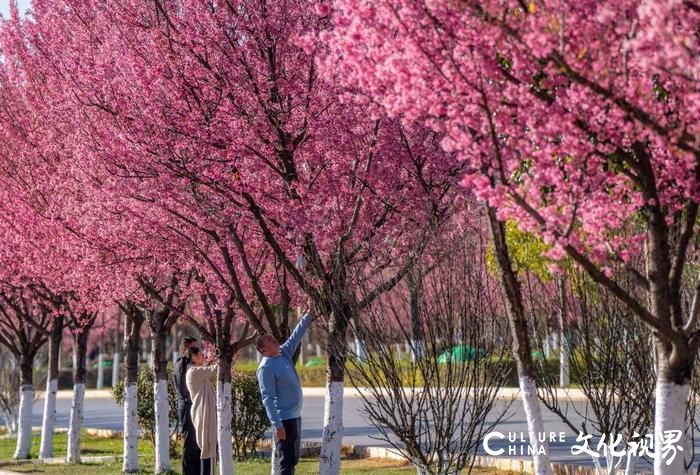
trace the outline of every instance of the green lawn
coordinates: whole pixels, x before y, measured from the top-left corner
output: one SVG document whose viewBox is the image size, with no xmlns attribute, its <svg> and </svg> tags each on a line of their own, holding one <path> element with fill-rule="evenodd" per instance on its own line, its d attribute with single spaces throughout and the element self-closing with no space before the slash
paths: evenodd
<svg viewBox="0 0 700 475">
<path fill-rule="evenodd" d="M 92 475 L 96 473 L 103 475 L 114 475 L 121 474 L 122 462 L 111 462 L 100 464 L 81 464 L 68 467 L 64 465 L 41 465 L 3 466 L 3 470 L 20 473 L 37 474 L 56 474 L 69 473 L 73 475 Z M 415 469 L 397 462 L 381 460 L 347 460 L 343 462 L 342 473 L 354 475 L 380 473 L 389 475 L 415 473 Z M 268 475 L 270 471 L 270 459 L 257 459 L 252 461 L 242 462 L 235 465 L 236 472 L 248 475 Z M 296 474 L 303 475 L 318 474 L 318 460 L 305 459 L 300 462 Z M 152 459 L 144 457 L 141 474 L 152 474 Z M 175 467 L 174 474 L 180 474 L 180 467 Z"/>
<path fill-rule="evenodd" d="M 62 474 L 69 473 L 73 475 L 93 475 L 97 473 L 101 475 L 116 475 L 121 474 L 121 462 L 111 462 L 102 464 L 83 464 L 70 466 L 60 465 L 44 465 L 0 466 L 1 469 L 18 473 L 33 474 Z M 374 474 L 391 475 L 415 473 L 415 468 L 400 462 L 381 459 L 348 459 L 342 461 L 341 470 L 342 475 L 365 475 Z M 257 459 L 255 460 L 235 464 L 236 473 L 249 475 L 270 475 L 270 459 Z M 318 474 L 318 460 L 312 459 L 302 459 L 295 472 L 299 475 L 313 475 Z M 500 471 L 493 469 L 481 469 L 477 468 L 471 473 L 481 475 L 516 475 L 511 472 Z M 151 460 L 144 459 L 141 474 L 153 474 Z M 173 474 L 181 474 L 179 467 L 175 467 Z"/>
<path fill-rule="evenodd" d="M 81 454 L 85 456 L 121 455 L 123 450 L 123 440 L 120 438 L 98 438 L 90 437 L 83 431 L 81 438 L 82 446 Z M 0 461 L 12 459 L 16 444 L 16 438 L 4 438 L 0 440 Z M 65 457 L 67 449 L 67 433 L 56 433 L 54 437 L 54 457 Z M 31 453 L 31 458 L 38 458 L 40 439 L 40 433 L 35 433 L 33 437 L 33 441 Z M 139 445 L 139 452 L 146 454 L 152 453 L 150 443 L 143 443 Z"/>
<path fill-rule="evenodd" d="M 122 461 L 115 461 L 69 465 L 61 464 L 19 463 L 12 460 L 16 439 L 0 439 L 0 470 L 17 473 L 36 474 L 62 474 L 69 473 L 73 475 L 114 475 L 121 474 Z M 390 475 L 415 473 L 415 468 L 399 461 L 383 459 L 361 459 L 350 458 L 342 460 L 342 474 L 353 475 L 374 474 L 378 473 Z M 123 440 L 119 438 L 100 438 L 90 437 L 83 432 L 81 454 L 86 457 L 93 456 L 122 455 Z M 258 458 L 236 464 L 236 472 L 248 475 L 268 475 L 270 471 L 270 461 L 266 458 Z M 140 462 L 142 469 L 141 474 L 153 474 L 153 449 L 150 442 L 144 440 L 139 443 Z M 319 460 L 308 458 L 301 461 L 297 469 L 298 475 L 310 475 L 318 473 Z M 58 457 L 65 456 L 67 445 L 67 435 L 63 433 L 55 434 L 54 447 L 54 455 Z M 472 473 L 483 475 L 506 475 L 509 473 L 492 469 L 475 469 Z M 39 433 L 33 439 L 32 458 L 37 458 L 39 445 Z M 172 463 L 174 470 L 173 475 L 181 475 L 179 458 L 173 458 Z"/>
</svg>

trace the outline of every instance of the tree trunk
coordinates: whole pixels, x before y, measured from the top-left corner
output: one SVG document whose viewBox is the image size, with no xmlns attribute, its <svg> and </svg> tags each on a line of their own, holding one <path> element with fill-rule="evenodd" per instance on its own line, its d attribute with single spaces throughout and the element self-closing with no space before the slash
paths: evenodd
<svg viewBox="0 0 700 475">
<path fill-rule="evenodd" d="M 112 368 L 112 373 L 111 386 L 114 388 L 119 380 L 119 370 L 121 362 L 120 361 L 121 357 L 120 352 L 117 351 L 113 353 Z"/>
<path fill-rule="evenodd" d="M 167 383 L 167 379 L 159 379 L 154 382 L 155 426 L 155 443 L 156 449 L 155 472 L 157 474 L 170 472 L 169 448 L 169 424 L 168 415 L 169 409 L 168 404 Z"/>
<path fill-rule="evenodd" d="M 67 456 L 66 463 L 80 463 L 80 448 L 81 442 L 80 434 L 82 426 L 83 414 L 83 408 L 85 389 L 85 383 L 76 383 L 74 385 L 69 424 Z"/>
<path fill-rule="evenodd" d="M 560 342 L 559 346 L 560 352 L 560 387 L 567 388 L 570 386 L 570 344 L 568 336 L 567 311 L 566 290 L 564 277 L 559 281 L 559 297 L 560 301 L 559 318 L 559 338 Z"/>
<path fill-rule="evenodd" d="M 281 466 L 280 462 L 281 462 L 279 455 L 277 451 L 277 444 L 278 440 L 275 428 L 273 424 L 271 427 L 272 435 L 271 460 L 271 475 L 279 475 L 281 470 Z"/>
<path fill-rule="evenodd" d="M 493 208 L 488 207 L 488 216 L 494 247 L 495 255 L 499 270 L 499 280 L 513 340 L 513 353 L 515 358 L 521 395 L 527 423 L 530 442 L 532 449 L 536 475 L 552 475 L 547 438 L 542 444 L 539 440 L 538 434 L 544 434 L 544 425 L 538 398 L 527 323 L 525 316 L 519 282 L 512 267 L 506 240 L 506 230 L 503 222 L 499 221 Z"/>
<path fill-rule="evenodd" d="M 636 473 L 637 456 L 630 454 L 628 454 L 626 462 L 625 470 L 624 475 L 635 475 Z"/>
<path fill-rule="evenodd" d="M 671 362 L 671 356 L 673 352 L 670 344 L 657 338 L 656 342 L 657 352 L 658 376 L 655 393 L 656 401 L 654 427 L 656 456 L 654 460 L 654 475 L 680 475 L 688 473 L 685 467 L 687 456 L 692 456 L 690 443 L 693 443 L 687 432 L 686 414 L 692 371 L 692 360 Z M 668 444 L 663 441 L 667 438 L 680 432 L 680 440 Z M 667 452 L 660 449 L 665 446 L 674 447 Z M 674 450 L 679 445 L 683 450 Z"/>
<path fill-rule="evenodd" d="M 355 337 L 355 350 L 357 359 L 361 362 L 365 362 L 367 358 L 366 344 L 363 338 Z"/>
<path fill-rule="evenodd" d="M 72 356 L 72 367 L 74 374 L 77 369 L 78 365 L 77 348 L 77 336 L 73 335 Z"/>
<path fill-rule="evenodd" d="M 73 394 L 69 424 L 67 454 L 66 463 L 80 463 L 80 435 L 83 419 L 83 406 L 85 389 L 86 373 L 86 361 L 87 347 L 89 332 L 89 328 L 83 328 L 81 333 L 77 334 L 76 363 L 77 365 L 75 369 Z"/>
<path fill-rule="evenodd" d="M 0 414 L 4 421 L 4 426 L 6 430 L 8 435 L 12 436 L 16 435 L 18 427 L 18 415 L 17 411 L 9 412 L 3 410 Z"/>
<path fill-rule="evenodd" d="M 342 417 L 345 367 L 346 335 L 349 320 L 346 315 L 338 312 L 333 312 L 329 319 L 328 354 L 327 381 L 324 412 L 324 421 L 320 459 L 320 475 L 336 475 L 340 473 L 340 455 L 343 433 Z"/>
<path fill-rule="evenodd" d="M 42 425 L 41 440 L 39 458 L 44 459 L 53 457 L 53 437 L 56 420 L 56 398 L 58 383 L 58 371 L 59 353 L 64 326 L 63 324 L 64 316 L 56 316 L 53 320 L 49 342 L 48 357 L 48 368 Z"/>
<path fill-rule="evenodd" d="M 103 389 L 104 385 L 104 356 L 101 345 L 98 356 L 98 363 L 96 389 Z"/>
<path fill-rule="evenodd" d="M 135 473 L 139 472 L 138 457 L 138 446 L 137 399 L 137 383 L 133 382 L 125 383 L 124 410 L 124 431 L 123 466 L 122 471 L 125 473 Z"/>
<path fill-rule="evenodd" d="M 156 452 L 155 469 L 155 473 L 170 473 L 169 442 L 169 410 L 167 372 L 167 358 L 165 341 L 169 332 L 163 325 L 162 322 L 156 322 L 156 331 L 153 331 L 152 348 L 152 357 L 154 376 L 155 432 L 155 447 Z M 159 319 L 163 317 L 155 316 Z"/>
<path fill-rule="evenodd" d="M 216 394 L 217 392 L 217 435 L 219 458 L 219 475 L 234 475 L 234 470 L 232 440 L 232 429 L 231 425 L 232 417 L 231 371 L 232 353 L 221 351 L 220 355 L 218 359 L 218 372 Z"/>
<path fill-rule="evenodd" d="M 567 388 L 570 386 L 570 350 L 567 332 L 565 329 L 561 330 L 560 337 L 561 344 L 560 347 L 560 387 Z"/>
<path fill-rule="evenodd" d="M 33 363 L 34 355 L 25 353 L 21 355 L 20 360 L 21 381 L 20 392 L 19 423 L 17 441 L 14 459 L 26 459 L 30 457 L 32 441 L 32 418 L 33 394 Z"/>
<path fill-rule="evenodd" d="M 423 337 L 419 313 L 420 293 L 422 282 L 422 273 L 418 271 L 415 268 L 406 274 L 406 278 L 409 295 L 411 326 L 411 340 L 410 344 L 412 360 L 415 361 L 422 358 L 424 353 L 423 344 Z"/>
<path fill-rule="evenodd" d="M 139 471 L 138 458 L 138 434 L 137 411 L 137 385 L 140 341 L 140 334 L 143 321 L 142 315 L 135 311 L 125 314 L 124 348 L 125 360 L 125 383 L 124 426 L 124 445 L 123 472 L 128 473 L 135 473 Z"/>
</svg>

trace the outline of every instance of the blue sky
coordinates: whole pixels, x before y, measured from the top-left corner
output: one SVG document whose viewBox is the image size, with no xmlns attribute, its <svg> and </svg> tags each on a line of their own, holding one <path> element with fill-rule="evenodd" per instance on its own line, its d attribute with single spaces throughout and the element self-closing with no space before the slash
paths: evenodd
<svg viewBox="0 0 700 475">
<path fill-rule="evenodd" d="M 9 10 L 10 0 L 0 0 L 0 12 L 5 18 L 9 18 Z M 18 4 L 20 12 L 23 13 L 30 7 L 31 0 L 18 0 Z"/>
</svg>

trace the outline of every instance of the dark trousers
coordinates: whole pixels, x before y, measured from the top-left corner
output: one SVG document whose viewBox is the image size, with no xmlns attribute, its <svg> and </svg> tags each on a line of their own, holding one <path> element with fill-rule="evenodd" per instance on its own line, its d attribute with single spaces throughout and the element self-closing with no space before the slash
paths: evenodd
<svg viewBox="0 0 700 475">
<path fill-rule="evenodd" d="M 299 462 L 301 430 L 301 418 L 296 418 L 282 421 L 286 436 L 285 440 L 278 440 L 276 446 L 276 454 L 280 459 L 280 475 L 294 475 L 296 466 Z"/>
<path fill-rule="evenodd" d="M 201 459 L 201 472 L 197 475 L 215 475 L 214 471 L 214 467 L 212 464 L 212 458 L 207 458 L 209 459 Z"/>
<path fill-rule="evenodd" d="M 182 464 L 182 475 L 200 475 L 202 467 L 200 462 L 201 452 L 196 440 L 196 432 L 191 419 L 189 407 L 185 406 L 181 406 L 178 413 L 180 426 L 183 439 Z"/>
</svg>

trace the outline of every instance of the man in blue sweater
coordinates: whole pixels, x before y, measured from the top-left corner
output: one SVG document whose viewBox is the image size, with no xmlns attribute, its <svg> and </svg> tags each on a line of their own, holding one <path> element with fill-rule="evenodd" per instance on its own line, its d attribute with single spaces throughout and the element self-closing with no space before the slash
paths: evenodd
<svg viewBox="0 0 700 475">
<path fill-rule="evenodd" d="M 315 318 L 307 313 L 302 318 L 286 341 L 281 345 L 272 335 L 266 334 L 257 339 L 256 348 L 264 356 L 257 370 L 257 375 L 263 404 L 266 410 L 268 417 L 275 428 L 277 439 L 276 453 L 280 460 L 280 475 L 293 475 L 299 458 L 301 430 L 301 413 L 303 401 L 302 389 L 292 357 L 299 346 L 305 331 Z"/>
</svg>

